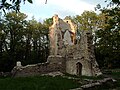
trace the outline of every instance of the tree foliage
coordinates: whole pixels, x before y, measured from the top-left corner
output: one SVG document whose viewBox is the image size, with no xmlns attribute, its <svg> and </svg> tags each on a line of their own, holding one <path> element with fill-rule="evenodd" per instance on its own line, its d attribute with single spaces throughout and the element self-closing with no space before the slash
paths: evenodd
<svg viewBox="0 0 120 90">
<path fill-rule="evenodd" d="M 75 18 L 76 22 L 77 23 L 80 30 L 94 30 L 96 28 L 97 20 L 98 20 L 97 17 L 96 13 L 92 11 L 84 11 L 81 15 L 77 15 Z"/>
<path fill-rule="evenodd" d="M 47 25 L 46 27 L 46 23 L 43 24 L 37 21 L 33 18 L 34 19 L 26 21 L 27 16 L 23 13 L 9 12 L 11 13 L 6 14 L 4 18 L 2 20 L 1 18 L 0 26 L 1 24 L 0 31 L 0 65 L 0 71 L 8 71 L 12 69 L 17 61 L 21 61 L 22 63 L 22 65 L 24 65 L 36 63 L 45 62 L 49 54 L 49 47 L 48 32 L 49 26 Z"/>
<path fill-rule="evenodd" d="M 120 29 L 119 25 L 120 27 L 120 0 L 106 0 L 105 2 L 108 2 L 109 1 L 109 5 L 108 3 L 107 7 L 101 8 L 101 4 L 100 6 L 99 4 L 97 8 L 101 11 L 101 14 L 99 16 L 101 24 L 100 28 L 96 31 L 96 54 L 98 62 L 101 63 L 101 67 L 114 68 L 118 68 L 120 67 L 119 65 L 120 59 L 119 61 L 120 55 Z"/>
<path fill-rule="evenodd" d="M 3 11 L 8 10 L 15 10 L 17 13 L 20 9 L 20 5 L 23 1 L 24 4 L 26 1 L 26 0 L 2 0 L 0 2 L 0 11 L 2 8 Z M 27 0 L 27 1 L 27 2 L 32 3 L 34 2 L 31 0 Z"/>
<path fill-rule="evenodd" d="M 98 42 L 97 40 L 96 48 L 98 54 L 99 52 L 98 57 L 102 59 L 102 61 L 105 65 L 105 66 L 110 68 L 115 67 L 119 67 L 120 61 L 119 59 L 120 55 L 120 8 L 115 7 L 117 8 L 103 10 L 104 17 L 105 17 L 103 21 L 104 21 L 103 27 L 96 31 L 96 36 L 99 40 Z M 100 57 L 101 55 L 102 57 L 102 58 Z M 103 19 L 102 17 L 101 20 Z"/>
</svg>

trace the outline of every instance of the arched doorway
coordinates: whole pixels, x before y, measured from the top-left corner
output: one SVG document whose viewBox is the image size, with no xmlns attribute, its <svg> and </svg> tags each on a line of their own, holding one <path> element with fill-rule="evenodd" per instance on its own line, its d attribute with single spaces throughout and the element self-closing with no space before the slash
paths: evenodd
<svg viewBox="0 0 120 90">
<path fill-rule="evenodd" d="M 79 61 L 76 65 L 76 70 L 77 68 L 76 73 L 79 77 L 82 73 L 82 65 Z"/>
</svg>

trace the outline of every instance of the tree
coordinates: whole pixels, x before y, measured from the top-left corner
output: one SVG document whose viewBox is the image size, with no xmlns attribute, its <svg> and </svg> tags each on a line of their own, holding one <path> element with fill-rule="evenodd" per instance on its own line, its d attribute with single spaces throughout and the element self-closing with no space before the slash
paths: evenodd
<svg viewBox="0 0 120 90">
<path fill-rule="evenodd" d="M 10 69 L 15 65 L 16 61 L 19 61 L 23 59 L 23 53 L 20 52 L 24 52 L 22 48 L 24 48 L 24 38 L 23 36 L 24 30 L 26 26 L 26 20 L 25 20 L 27 16 L 26 15 L 22 13 L 11 12 L 7 14 L 6 14 L 4 18 L 1 21 L 2 25 L 1 29 L 0 27 L 2 33 L 1 38 L 1 43 L 2 41 L 1 46 L 2 50 L 0 51 L 2 51 L 2 55 L 1 60 L 3 60 L 3 62 L 7 62 L 8 63 L 4 63 L 2 66 L 4 67 L 5 70 L 5 67 L 11 67 L 7 69 Z"/>
<path fill-rule="evenodd" d="M 113 0 L 109 3 L 112 4 L 112 3 L 115 4 L 120 5 L 120 0 Z"/>
<path fill-rule="evenodd" d="M 49 24 L 52 23 L 51 19 L 46 19 L 43 24 L 37 21 L 33 18 L 32 19 L 32 20 L 27 21 L 26 18 L 27 16 L 23 13 L 17 12 L 19 13 L 13 12 L 9 12 L 11 13 L 6 14 L 4 18 L 0 19 L 0 71 L 10 71 L 15 65 L 16 61 L 21 61 L 22 63 L 22 65 L 24 65 L 36 63 L 44 62 L 46 61 L 49 54 L 49 37 L 48 39 Z"/>
<path fill-rule="evenodd" d="M 2 0 L 1 2 L 0 0 L 0 10 L 3 10 L 5 13 L 5 10 L 16 10 L 14 11 L 19 12 L 20 10 L 20 5 L 23 1 L 24 4 L 26 1 L 26 0 L 9 0 L 11 1 L 6 0 Z M 27 0 L 27 2 L 31 3 L 32 5 L 33 1 L 34 0 Z M 45 0 L 45 4 L 47 4 L 47 0 Z"/>
<path fill-rule="evenodd" d="M 45 25 L 44 25 L 39 22 L 37 22 L 33 17 L 32 20 L 29 20 L 28 23 L 27 27 L 26 36 L 25 35 L 26 39 L 26 48 L 25 57 L 26 55 L 25 61 L 27 63 L 26 61 L 29 60 L 28 62 L 33 63 L 43 62 L 46 61 L 46 60 L 48 56 L 49 55 L 45 55 L 47 54 L 45 53 L 49 51 L 46 51 L 46 47 L 48 47 L 47 43 L 48 41 L 47 37 L 48 33 L 48 32 L 45 27 Z"/>
<path fill-rule="evenodd" d="M 77 29 L 79 29 L 77 30 L 77 36 L 79 40 L 79 38 L 82 30 L 92 30 L 93 31 L 93 34 L 95 34 L 94 32 L 95 32 L 96 29 L 99 28 L 99 24 L 98 23 L 99 23 L 99 18 L 98 15 L 94 11 L 84 11 L 81 15 L 76 15 L 76 17 L 74 17 L 74 21 L 77 24 Z M 95 35 L 94 35 L 94 38 L 93 39 L 97 39 L 95 38 Z M 95 41 L 95 40 L 94 40 Z M 94 43 L 95 43 L 95 42 Z"/>
<path fill-rule="evenodd" d="M 97 60 L 104 66 L 102 67 L 113 68 L 119 68 L 119 58 L 120 54 L 119 56 L 120 49 L 119 45 L 120 41 L 119 43 L 120 35 L 119 31 L 120 29 L 119 25 L 120 19 L 119 20 L 120 16 L 120 0 L 106 0 L 105 2 L 109 1 L 108 2 L 108 3 L 106 7 L 102 8 L 101 9 L 101 5 L 97 5 L 97 8 L 101 11 L 100 18 L 101 26 L 96 32 L 96 39 L 97 37 L 96 42 L 97 42 L 96 45 L 96 52 Z"/>
<path fill-rule="evenodd" d="M 20 6 L 21 2 L 24 2 L 25 4 L 26 0 L 9 0 L 11 1 L 5 0 L 1 0 L 0 3 L 0 10 L 3 10 L 5 13 L 5 10 L 11 10 L 11 9 L 16 11 L 17 13 L 20 9 Z M 33 3 L 32 0 L 27 0 L 27 2 L 32 3 Z"/>
<path fill-rule="evenodd" d="M 92 11 L 84 11 L 81 15 L 77 15 L 75 18 L 76 22 L 79 26 L 79 29 L 82 30 L 95 30 L 98 18 L 96 13 Z"/>
<path fill-rule="evenodd" d="M 120 40 L 119 42 L 120 38 L 120 17 L 119 19 L 120 15 L 120 8 L 118 7 L 111 9 L 106 9 L 102 11 L 102 12 L 104 16 L 104 20 L 102 20 L 103 18 L 100 19 L 104 22 L 103 26 L 105 27 L 102 27 L 98 30 L 96 32 L 96 36 L 98 39 L 96 46 L 96 48 L 97 52 L 104 58 L 101 58 L 104 63 L 106 67 L 110 68 L 119 67 L 120 62 L 119 59 L 120 53 L 119 55 L 120 51 Z"/>
</svg>

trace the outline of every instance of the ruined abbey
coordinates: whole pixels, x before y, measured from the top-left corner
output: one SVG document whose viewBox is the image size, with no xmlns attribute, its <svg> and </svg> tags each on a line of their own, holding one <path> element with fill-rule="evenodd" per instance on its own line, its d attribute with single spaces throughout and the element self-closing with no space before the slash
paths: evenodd
<svg viewBox="0 0 120 90">
<path fill-rule="evenodd" d="M 22 65 L 15 66 L 13 70 L 12 71 L 16 76 L 20 76 L 37 75 L 42 74 L 59 71 L 63 73 L 68 73 L 73 75 L 77 75 L 94 76 L 101 75 L 101 73 L 95 58 L 94 49 L 92 38 L 93 38 L 91 30 L 81 30 L 80 33 L 80 39 L 78 40 L 76 36 L 77 34 L 77 28 L 76 24 L 75 24 L 70 20 L 63 20 L 58 17 L 58 15 L 54 15 L 53 18 L 53 25 L 49 27 L 49 31 L 50 47 L 50 54 L 47 60 L 47 62 L 43 63 L 33 64 L 35 65 L 20 66 Z M 15 73 L 16 69 L 18 71 Z"/>
</svg>

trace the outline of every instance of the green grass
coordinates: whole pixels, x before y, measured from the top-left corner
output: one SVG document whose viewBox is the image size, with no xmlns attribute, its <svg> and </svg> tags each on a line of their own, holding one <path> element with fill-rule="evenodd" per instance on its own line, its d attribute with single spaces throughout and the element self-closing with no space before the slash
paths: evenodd
<svg viewBox="0 0 120 90">
<path fill-rule="evenodd" d="M 104 76 L 100 75 L 101 76 L 79 76 L 73 75 L 66 73 L 65 76 L 70 77 L 79 78 L 81 80 L 87 79 L 94 80 L 99 80 L 104 79 Z"/>
<path fill-rule="evenodd" d="M 33 77 L 27 77 L 11 78 L 0 78 L 0 90 L 68 90 L 70 89 L 79 87 L 79 84 L 76 82 L 75 81 L 60 77 L 60 76 L 55 77 L 45 76 L 35 76 Z"/>
<path fill-rule="evenodd" d="M 120 80 L 120 72 L 113 72 L 110 74 L 113 78 L 118 79 L 119 78 Z"/>
<path fill-rule="evenodd" d="M 65 74 L 66 77 L 62 78 L 64 77 L 58 76 L 54 77 L 48 76 L 38 76 L 26 77 L 22 77 L 12 78 L 8 77 L 4 78 L 5 77 L 0 77 L 0 90 L 67 90 L 80 87 L 82 85 L 87 82 L 84 82 L 85 79 L 94 80 L 99 80 L 105 78 L 102 76 L 95 77 L 87 76 L 78 76 L 67 74 Z M 112 77 L 117 80 L 117 81 L 114 88 L 116 88 L 116 90 L 120 90 L 120 72 L 113 72 L 109 74 L 110 76 L 111 77 Z M 67 79 L 67 77 L 69 77 L 78 78 L 76 79 Z M 107 90 L 109 89 L 104 89 L 102 86 L 100 90 Z M 83 83 L 79 83 L 80 80 Z"/>
<path fill-rule="evenodd" d="M 116 90 L 120 90 L 120 72 L 112 72 L 111 75 L 113 78 L 117 80 L 116 85 L 115 83 L 116 89 Z"/>
<path fill-rule="evenodd" d="M 105 90 L 120 90 L 120 72 L 117 72 L 116 71 L 117 69 L 110 69 L 112 70 L 108 70 L 108 71 L 112 72 L 108 74 L 108 76 L 113 78 L 118 81 L 115 83 L 114 82 L 114 87 L 113 87 L 110 89 L 102 89 Z M 117 70 L 119 70 L 120 71 L 120 69 Z"/>
</svg>

